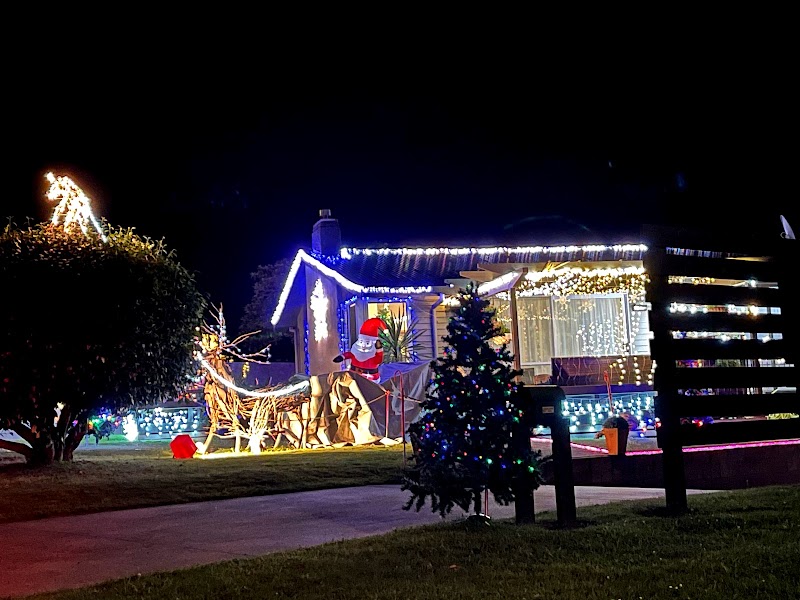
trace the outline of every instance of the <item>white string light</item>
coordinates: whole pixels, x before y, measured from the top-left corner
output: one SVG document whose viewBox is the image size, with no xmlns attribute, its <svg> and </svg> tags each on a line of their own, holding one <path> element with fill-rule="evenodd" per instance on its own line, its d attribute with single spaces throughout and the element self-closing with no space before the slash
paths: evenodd
<svg viewBox="0 0 800 600">
<path fill-rule="evenodd" d="M 373 294 L 393 294 L 402 295 L 424 293 L 429 293 L 433 290 L 431 286 L 405 287 L 363 286 L 349 280 L 336 271 L 325 265 L 302 250 L 298 250 L 279 298 L 278 304 L 271 318 L 271 324 L 276 325 L 279 321 L 301 263 L 305 262 L 317 269 L 327 276 L 332 278 L 346 289 L 356 293 Z"/>
<path fill-rule="evenodd" d="M 620 253 L 638 253 L 647 251 L 647 246 L 643 244 L 624 244 L 608 246 L 595 244 L 580 246 L 571 245 L 567 246 L 528 246 L 506 247 L 464 247 L 458 248 L 438 247 L 416 248 L 341 248 L 340 253 L 341 258 L 348 259 L 358 255 L 393 255 L 426 256 L 453 255 L 457 256 L 475 254 L 486 256 L 500 254 L 535 254 L 539 253 L 550 254 L 583 252 L 588 253 L 597 253 L 609 250 Z"/>
<path fill-rule="evenodd" d="M 201 364 L 215 380 L 226 387 L 235 391 L 240 394 L 250 397 L 267 398 L 279 397 L 296 393 L 308 388 L 310 384 L 308 381 L 303 381 L 278 389 L 265 392 L 256 392 L 242 388 L 236 385 L 224 378 L 210 365 L 206 359 L 199 355 L 196 356 Z"/>
<path fill-rule="evenodd" d="M 528 246 L 506 247 L 470 247 L 454 248 L 440 247 L 418 248 L 342 248 L 339 253 L 342 259 L 349 260 L 358 255 L 371 256 L 399 255 L 404 256 L 433 256 L 446 255 L 461 256 L 475 254 L 481 256 L 529 254 L 598 253 L 609 251 L 616 253 L 635 253 L 640 254 L 647 251 L 647 246 L 643 244 L 602 245 L 596 244 L 580 246 Z M 402 295 L 428 293 L 432 292 L 433 286 L 410 286 L 400 287 L 378 286 L 363 286 L 348 279 L 302 250 L 298 250 L 289 271 L 286 281 L 279 297 L 278 304 L 270 320 L 272 325 L 276 325 L 279 321 L 301 263 L 305 262 L 335 280 L 346 289 L 353 292 L 365 294 L 393 294 Z M 499 284 L 494 280 L 483 285 Z"/>
<path fill-rule="evenodd" d="M 328 337 L 327 312 L 329 301 L 325 296 L 321 279 L 317 279 L 311 295 L 309 304 L 314 316 L 314 337 L 317 342 Z"/>
<path fill-rule="evenodd" d="M 54 225 L 58 225 L 63 220 L 63 229 L 68 230 L 74 225 L 78 225 L 84 234 L 88 234 L 88 224 L 91 223 L 102 240 L 106 243 L 106 238 L 100 225 L 91 211 L 90 200 L 79 186 L 70 178 L 66 176 L 56 177 L 51 171 L 44 176 L 51 184 L 46 196 L 50 201 L 58 201 L 51 220 Z"/>
<path fill-rule="evenodd" d="M 479 285 L 477 291 L 479 295 L 491 295 L 497 292 L 512 286 L 523 273 L 516 271 L 512 271 L 494 279 Z"/>
</svg>

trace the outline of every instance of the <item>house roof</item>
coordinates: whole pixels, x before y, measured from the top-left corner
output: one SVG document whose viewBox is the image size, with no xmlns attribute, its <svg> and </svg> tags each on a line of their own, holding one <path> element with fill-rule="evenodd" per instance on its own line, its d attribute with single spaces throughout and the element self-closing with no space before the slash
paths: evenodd
<svg viewBox="0 0 800 600">
<path fill-rule="evenodd" d="M 343 248 L 340 256 L 333 260 L 327 259 L 327 264 L 344 276 L 365 286 L 387 286 L 391 287 L 412 286 L 446 286 L 446 280 L 463 278 L 462 272 L 479 270 L 481 265 L 496 264 L 525 264 L 549 262 L 621 260 L 640 260 L 646 248 L 640 244 L 631 244 L 610 246 L 596 244 L 583 246 L 533 246 L 390 248 L 367 249 L 363 248 Z"/>
<path fill-rule="evenodd" d="M 625 260 L 640 260 L 647 248 L 641 244 L 591 244 L 568 246 L 426 247 L 404 248 L 342 248 L 339 256 L 318 256 L 300 249 L 296 255 L 271 321 L 276 326 L 280 324 L 282 314 L 301 264 L 305 263 L 313 266 L 334 279 L 347 290 L 363 295 L 432 293 L 435 287 L 447 285 L 447 280 L 464 278 L 460 273 L 479 270 L 481 265 L 494 264 L 525 264 L 549 262 Z"/>
</svg>

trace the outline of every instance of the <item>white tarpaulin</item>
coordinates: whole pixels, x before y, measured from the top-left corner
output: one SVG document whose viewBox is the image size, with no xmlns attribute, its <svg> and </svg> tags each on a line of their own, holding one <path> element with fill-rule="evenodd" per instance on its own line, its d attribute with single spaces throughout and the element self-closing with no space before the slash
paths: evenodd
<svg viewBox="0 0 800 600">
<path fill-rule="evenodd" d="M 282 426 L 294 439 L 303 440 L 305 446 L 323 446 L 345 444 L 362 445 L 391 440 L 402 441 L 405 428 L 417 419 L 420 413 L 419 403 L 424 399 L 430 373 L 430 363 L 392 363 L 381 365 L 379 384 L 350 371 L 340 371 L 310 377 L 311 390 L 310 401 L 301 413 L 285 413 Z"/>
</svg>

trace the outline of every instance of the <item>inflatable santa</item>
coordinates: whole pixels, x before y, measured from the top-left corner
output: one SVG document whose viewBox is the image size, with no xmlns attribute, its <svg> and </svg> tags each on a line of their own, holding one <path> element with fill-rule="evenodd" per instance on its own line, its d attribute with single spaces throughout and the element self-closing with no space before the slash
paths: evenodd
<svg viewBox="0 0 800 600">
<path fill-rule="evenodd" d="M 363 323 L 357 340 L 352 346 L 350 350 L 334 358 L 333 362 L 349 361 L 349 370 L 356 372 L 364 377 L 376 382 L 379 381 L 378 367 L 383 361 L 384 354 L 382 350 L 382 343 L 379 338 L 379 331 L 386 329 L 385 323 L 380 318 L 370 318 Z"/>
</svg>

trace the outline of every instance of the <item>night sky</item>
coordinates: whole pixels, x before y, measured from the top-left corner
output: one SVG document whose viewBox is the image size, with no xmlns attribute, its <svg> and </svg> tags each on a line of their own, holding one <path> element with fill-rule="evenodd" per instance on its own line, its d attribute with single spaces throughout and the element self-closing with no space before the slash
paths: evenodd
<svg viewBox="0 0 800 600">
<path fill-rule="evenodd" d="M 252 291 L 249 275 L 259 265 L 293 256 L 298 247 L 307 245 L 320 208 L 329 208 L 340 221 L 345 245 L 372 246 L 421 243 L 436 245 L 634 241 L 643 223 L 667 223 L 710 228 L 759 229 L 779 235 L 781 213 L 800 232 L 795 172 L 796 104 L 789 81 L 749 63 L 690 73 L 667 63 L 656 71 L 615 73 L 599 68 L 546 73 L 518 60 L 476 67 L 470 63 L 383 63 L 380 69 L 345 69 L 338 63 L 317 63 L 314 69 L 208 70 L 207 64 L 173 70 L 162 60 L 158 69 L 146 64 L 119 77 L 92 65 L 70 70 L 70 84 L 54 94 L 49 81 L 21 73 L 5 136 L 7 180 L 1 215 L 46 220 L 53 209 L 44 199 L 46 170 L 71 176 L 91 197 L 96 215 L 154 238 L 164 238 L 215 303 L 223 302 L 234 327 Z"/>
</svg>

